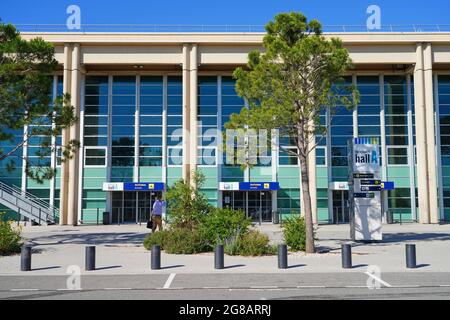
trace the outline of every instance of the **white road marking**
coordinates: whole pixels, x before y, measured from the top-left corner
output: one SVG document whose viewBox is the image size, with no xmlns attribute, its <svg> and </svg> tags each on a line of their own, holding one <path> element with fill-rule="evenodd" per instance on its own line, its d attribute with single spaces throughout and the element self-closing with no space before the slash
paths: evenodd
<svg viewBox="0 0 450 320">
<path fill-rule="evenodd" d="M 303 288 L 327 288 L 324 286 L 297 286 L 296 288 L 300 289 Z"/>
<path fill-rule="evenodd" d="M 23 291 L 37 291 L 40 289 L 12 289 L 9 291 L 18 291 L 16 292 Z"/>
<path fill-rule="evenodd" d="M 440 285 L 440 287 L 450 287 L 450 285 Z"/>
<path fill-rule="evenodd" d="M 104 290 L 132 290 L 132 288 L 104 288 Z"/>
<path fill-rule="evenodd" d="M 168 278 L 163 287 L 165 289 L 171 288 L 170 287 L 170 286 L 176 275 L 175 273 L 171 273 Z"/>
<path fill-rule="evenodd" d="M 279 287 L 276 286 L 250 286 L 251 289 L 275 289 Z"/>
<path fill-rule="evenodd" d="M 365 272 L 365 274 L 371 277 L 377 281 L 378 282 L 382 284 L 387 287 L 391 287 L 393 286 L 379 278 L 372 274 L 368 272 Z"/>
<path fill-rule="evenodd" d="M 57 289 L 57 291 L 82 291 L 81 287 L 80 289 L 73 289 L 63 288 L 61 289 Z"/>
</svg>

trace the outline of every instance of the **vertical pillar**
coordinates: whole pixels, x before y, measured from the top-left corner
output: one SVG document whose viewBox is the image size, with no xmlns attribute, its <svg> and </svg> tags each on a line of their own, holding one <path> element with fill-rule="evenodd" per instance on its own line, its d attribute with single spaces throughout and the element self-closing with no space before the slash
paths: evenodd
<svg viewBox="0 0 450 320">
<path fill-rule="evenodd" d="M 194 43 L 191 47 L 190 56 L 190 120 L 190 173 L 190 177 L 191 185 L 193 185 L 192 175 L 196 169 L 197 163 L 197 156 L 198 152 L 197 148 L 198 140 L 198 135 L 197 116 L 198 112 L 197 108 L 198 104 L 197 98 L 198 94 L 198 45 Z"/>
<path fill-rule="evenodd" d="M 167 126 L 167 121 L 168 99 L 168 78 L 166 74 L 163 78 L 163 105 L 162 124 L 163 128 L 162 137 L 163 141 L 162 142 L 163 149 L 162 150 L 162 180 L 166 185 L 167 183 L 167 174 L 168 156 L 167 139 L 168 141 Z"/>
<path fill-rule="evenodd" d="M 414 84 L 415 106 L 416 128 L 417 167 L 418 192 L 419 206 L 419 219 L 420 223 L 430 223 L 429 208 L 429 191 L 427 174 L 428 176 L 427 151 L 426 126 L 426 118 L 424 88 L 424 74 L 423 69 L 424 65 L 423 60 L 423 47 L 422 43 L 416 44 L 416 63 L 414 73 Z"/>
<path fill-rule="evenodd" d="M 434 111 L 433 73 L 433 63 L 432 46 L 430 42 L 425 45 L 423 57 L 424 61 L 424 75 L 425 113 L 426 119 L 425 123 L 427 142 L 427 152 L 429 200 L 429 215 L 430 223 L 439 223 L 438 197 L 437 190 L 437 179 L 436 168 L 437 164 L 436 157 L 436 152 L 435 129 L 436 127 Z"/>
<path fill-rule="evenodd" d="M 411 205 L 412 215 L 413 219 L 417 221 L 416 203 L 415 178 L 415 162 L 416 164 L 415 157 L 414 149 L 413 128 L 412 102 L 411 83 L 411 76 L 407 74 L 407 93 L 408 115 L 408 149 L 409 167 L 410 185 Z"/>
<path fill-rule="evenodd" d="M 183 155 L 182 176 L 184 181 L 189 181 L 190 163 L 190 147 L 189 149 L 190 141 L 190 77 L 190 65 L 190 44 L 183 44 L 183 50 L 182 48 L 183 56 L 182 71 L 183 93 L 183 112 L 182 110 L 183 118 Z"/>
<path fill-rule="evenodd" d="M 387 181 L 387 169 L 388 161 L 386 139 L 386 126 L 385 97 L 384 76 L 382 73 L 379 77 L 380 99 L 380 135 L 381 157 L 382 160 L 381 165 L 381 172 L 382 180 Z M 384 216 L 384 212 L 388 211 L 388 195 L 386 191 L 380 191 L 381 199 L 381 208 L 382 216 Z"/>
<path fill-rule="evenodd" d="M 70 225 L 77 225 L 77 214 L 78 192 L 78 150 L 74 152 L 72 159 L 69 162 L 69 176 L 68 199 L 68 219 L 67 223 Z M 71 99 L 71 103 L 75 110 L 76 117 L 79 117 L 80 113 L 80 82 L 81 78 L 80 71 L 80 44 L 74 44 L 72 55 Z M 79 121 L 70 128 L 70 140 L 79 140 Z"/>
<path fill-rule="evenodd" d="M 60 195 L 60 216 L 59 225 L 66 225 L 68 222 L 68 198 L 69 168 L 69 161 L 61 162 L 61 172 Z M 63 83 L 63 94 L 70 94 L 71 90 L 72 49 L 69 44 L 64 44 L 64 60 Z M 71 129 L 67 128 L 62 131 L 62 147 L 66 146 L 70 139 L 70 130 Z"/>
<path fill-rule="evenodd" d="M 134 126 L 135 124 L 134 136 L 135 134 L 134 153 L 134 157 L 133 180 L 135 182 L 139 182 L 140 175 L 139 160 L 140 148 L 139 150 L 140 124 L 140 84 L 141 78 L 139 74 L 136 77 L 135 96 L 136 94 L 135 107 L 135 111 L 134 113 L 135 117 Z M 164 127 L 163 130 L 164 133 Z"/>
</svg>

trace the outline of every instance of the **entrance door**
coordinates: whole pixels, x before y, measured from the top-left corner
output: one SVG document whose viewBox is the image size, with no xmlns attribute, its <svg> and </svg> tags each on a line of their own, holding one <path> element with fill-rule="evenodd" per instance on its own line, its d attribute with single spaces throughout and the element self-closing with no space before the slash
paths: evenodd
<svg viewBox="0 0 450 320">
<path fill-rule="evenodd" d="M 150 217 L 150 213 L 157 196 L 161 196 L 163 192 L 151 191 L 130 191 L 128 192 L 112 192 L 112 223 L 139 223 L 148 221 Z"/>
<path fill-rule="evenodd" d="M 333 191 L 333 222 L 336 224 L 348 223 L 349 221 L 349 192 L 345 190 L 343 190 L 335 191 L 337 190 Z"/>
<path fill-rule="evenodd" d="M 224 191 L 222 195 L 222 208 L 229 208 L 235 210 L 241 210 L 245 212 L 247 217 L 251 217 L 254 222 L 272 222 L 272 196 L 270 191 Z"/>
</svg>

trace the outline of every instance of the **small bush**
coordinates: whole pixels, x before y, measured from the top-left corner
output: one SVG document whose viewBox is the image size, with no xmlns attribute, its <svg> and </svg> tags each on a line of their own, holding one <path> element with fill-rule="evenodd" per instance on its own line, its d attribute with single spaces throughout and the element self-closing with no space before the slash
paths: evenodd
<svg viewBox="0 0 450 320">
<path fill-rule="evenodd" d="M 8 255 L 21 252 L 21 242 L 20 229 L 18 230 L 13 229 L 11 221 L 4 221 L 4 213 L 0 213 L 0 255 Z"/>
<path fill-rule="evenodd" d="M 306 246 L 306 228 L 305 221 L 303 217 L 298 216 L 289 218 L 284 222 L 282 227 L 285 241 L 290 250 L 295 251 L 304 251 Z M 314 237 L 315 239 L 315 234 Z"/>
<path fill-rule="evenodd" d="M 210 213 L 205 216 L 200 227 L 200 231 L 206 243 L 213 249 L 216 245 L 225 243 L 227 239 L 231 238 L 234 234 L 247 232 L 248 228 L 251 224 L 251 220 L 246 217 L 244 212 L 227 209 L 214 208 Z"/>
<path fill-rule="evenodd" d="M 201 235 L 201 234 L 197 229 L 189 230 L 180 228 L 169 230 L 164 238 L 164 249 L 167 253 L 172 254 L 191 254 L 203 252 L 207 251 L 209 249 Z"/>
<path fill-rule="evenodd" d="M 154 233 L 149 234 L 144 240 L 144 246 L 147 250 L 151 250 L 152 246 L 155 245 L 159 245 L 161 246 L 161 250 L 164 250 L 164 240 L 167 236 L 168 231 L 164 230 L 163 231 L 159 231 Z"/>
<path fill-rule="evenodd" d="M 250 230 L 246 232 L 238 234 L 235 238 L 228 242 L 225 247 L 225 252 L 229 255 L 256 256 L 260 256 L 270 254 L 274 254 L 276 251 L 276 247 L 269 245 L 269 240 L 268 236 L 263 234 L 256 230 Z"/>
</svg>

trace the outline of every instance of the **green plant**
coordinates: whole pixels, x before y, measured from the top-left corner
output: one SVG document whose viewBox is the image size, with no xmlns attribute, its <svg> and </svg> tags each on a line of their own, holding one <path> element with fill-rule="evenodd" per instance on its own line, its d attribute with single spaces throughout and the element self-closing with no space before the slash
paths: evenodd
<svg viewBox="0 0 450 320">
<path fill-rule="evenodd" d="M 151 250 L 152 246 L 155 245 L 159 245 L 161 246 L 161 250 L 164 250 L 164 244 L 168 234 L 168 231 L 164 230 L 160 231 L 147 235 L 144 240 L 144 246 L 147 250 Z"/>
<path fill-rule="evenodd" d="M 4 221 L 3 219 L 6 213 L 0 213 L 0 255 L 8 255 L 20 252 L 21 248 L 21 242 L 20 229 L 15 230 L 12 226 L 11 221 Z"/>
<path fill-rule="evenodd" d="M 164 249 L 167 253 L 172 254 L 191 254 L 209 251 L 209 248 L 206 244 L 199 231 L 196 229 L 191 230 L 180 228 L 168 230 L 166 237 L 164 237 Z"/>
<path fill-rule="evenodd" d="M 203 184 L 205 178 L 203 174 L 199 171 L 194 174 L 194 180 L 196 188 L 192 186 L 187 182 L 182 180 L 178 181 L 170 188 L 168 190 L 165 196 L 167 201 L 168 211 L 168 219 L 172 228 L 176 229 L 179 228 L 183 228 L 191 230 L 198 227 L 204 217 L 213 207 L 209 205 L 206 197 L 199 190 Z"/>
<path fill-rule="evenodd" d="M 200 227 L 200 229 L 202 236 L 212 249 L 217 244 L 222 244 L 236 233 L 245 233 L 251 224 L 251 219 L 246 218 L 244 211 L 237 211 L 229 209 L 214 208 L 212 211 L 205 216 Z"/>
<path fill-rule="evenodd" d="M 225 252 L 229 255 L 256 256 L 260 256 L 264 255 L 273 254 L 276 252 L 276 247 L 269 245 L 269 240 L 268 236 L 263 234 L 256 230 L 250 230 L 246 232 L 238 234 L 226 244 L 225 248 Z"/>
<path fill-rule="evenodd" d="M 282 226 L 283 230 L 284 238 L 290 250 L 295 251 L 305 251 L 306 243 L 306 228 L 305 219 L 300 216 L 296 216 L 288 218 L 284 221 Z M 313 236 L 315 239 L 315 230 L 313 230 Z"/>
</svg>

